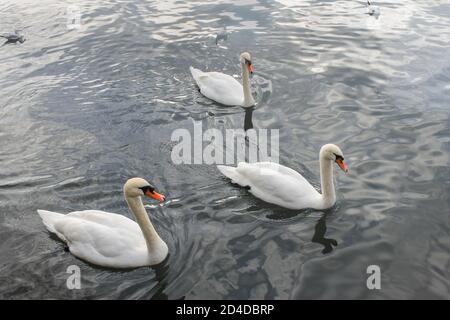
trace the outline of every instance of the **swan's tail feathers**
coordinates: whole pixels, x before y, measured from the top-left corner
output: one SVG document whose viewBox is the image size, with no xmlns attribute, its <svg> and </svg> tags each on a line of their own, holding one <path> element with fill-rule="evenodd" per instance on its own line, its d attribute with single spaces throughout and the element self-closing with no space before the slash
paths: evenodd
<svg viewBox="0 0 450 320">
<path fill-rule="evenodd" d="M 218 170 L 224 175 L 230 179 L 233 181 L 231 182 L 238 184 L 242 186 L 246 186 L 245 178 L 238 172 L 236 167 L 225 166 L 221 165 L 217 165 Z"/>
<path fill-rule="evenodd" d="M 190 72 L 191 72 L 193 78 L 196 80 L 204 73 L 202 71 L 191 66 L 190 68 Z"/>
<path fill-rule="evenodd" d="M 37 210 L 37 211 L 41 218 L 43 222 L 43 223 L 50 232 L 54 233 L 58 233 L 53 225 L 65 217 L 65 215 L 59 213 L 43 210 Z"/>
</svg>

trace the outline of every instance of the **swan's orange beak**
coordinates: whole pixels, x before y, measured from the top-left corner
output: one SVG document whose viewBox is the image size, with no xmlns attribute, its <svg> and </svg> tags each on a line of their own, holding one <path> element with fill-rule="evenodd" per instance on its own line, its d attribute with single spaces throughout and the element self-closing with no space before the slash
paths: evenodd
<svg viewBox="0 0 450 320">
<path fill-rule="evenodd" d="M 154 191 L 154 192 L 147 191 L 145 194 L 147 197 L 160 201 L 158 202 L 162 202 L 165 201 L 165 196 L 162 195 Z"/>
<path fill-rule="evenodd" d="M 336 159 L 335 161 L 342 170 L 347 173 L 348 172 L 348 168 L 342 159 Z"/>
<path fill-rule="evenodd" d="M 251 63 L 247 63 L 246 65 L 248 70 L 250 74 L 253 74 L 253 67 Z"/>
</svg>

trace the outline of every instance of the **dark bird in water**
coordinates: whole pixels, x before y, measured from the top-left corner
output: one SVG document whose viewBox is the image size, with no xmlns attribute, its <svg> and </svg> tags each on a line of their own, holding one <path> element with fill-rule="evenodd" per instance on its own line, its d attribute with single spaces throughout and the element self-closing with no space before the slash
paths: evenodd
<svg viewBox="0 0 450 320">
<path fill-rule="evenodd" d="M 1 35 L 0 36 L 1 37 L 6 39 L 6 41 L 4 44 L 16 43 L 18 42 L 22 43 L 26 40 L 23 35 L 20 35 L 16 33 L 17 34 Z"/>
<path fill-rule="evenodd" d="M 221 40 L 222 40 L 226 41 L 228 38 L 228 32 L 227 34 L 226 25 L 223 30 L 216 35 L 216 39 L 215 42 L 217 46 L 219 42 Z"/>
</svg>

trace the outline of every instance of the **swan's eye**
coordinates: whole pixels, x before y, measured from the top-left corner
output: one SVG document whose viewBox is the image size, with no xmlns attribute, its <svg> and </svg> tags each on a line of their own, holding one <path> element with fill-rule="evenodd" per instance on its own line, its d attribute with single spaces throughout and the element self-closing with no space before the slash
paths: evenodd
<svg viewBox="0 0 450 320">
<path fill-rule="evenodd" d="M 141 188 L 140 188 L 143 192 L 145 195 L 147 192 L 154 193 L 155 190 L 154 187 L 150 186 L 145 186 Z"/>
<path fill-rule="evenodd" d="M 344 159 L 345 158 L 339 155 L 335 154 L 334 154 L 336 158 L 336 160 L 342 160 L 343 162 Z"/>
</svg>

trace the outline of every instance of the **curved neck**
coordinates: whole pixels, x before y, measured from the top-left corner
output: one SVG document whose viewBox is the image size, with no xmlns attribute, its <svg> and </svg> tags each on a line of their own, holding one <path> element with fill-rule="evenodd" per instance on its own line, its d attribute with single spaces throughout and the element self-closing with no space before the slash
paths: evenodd
<svg viewBox="0 0 450 320">
<path fill-rule="evenodd" d="M 143 205 L 141 197 L 133 197 L 133 198 L 125 196 L 126 201 L 138 224 L 141 229 L 147 244 L 148 251 L 152 251 L 155 247 L 161 240 L 159 236 L 153 226 L 151 222 Z"/>
<path fill-rule="evenodd" d="M 321 184 L 322 194 L 323 200 L 326 205 L 331 206 L 335 203 L 336 198 L 334 185 L 333 180 L 333 168 L 332 161 L 326 159 L 321 156 L 320 159 L 320 170 Z"/>
<path fill-rule="evenodd" d="M 249 107 L 255 105 L 255 102 L 252 96 L 251 91 L 250 85 L 249 72 L 245 64 L 241 63 L 242 75 L 243 89 L 244 99 L 243 106 L 245 107 Z"/>
</svg>

